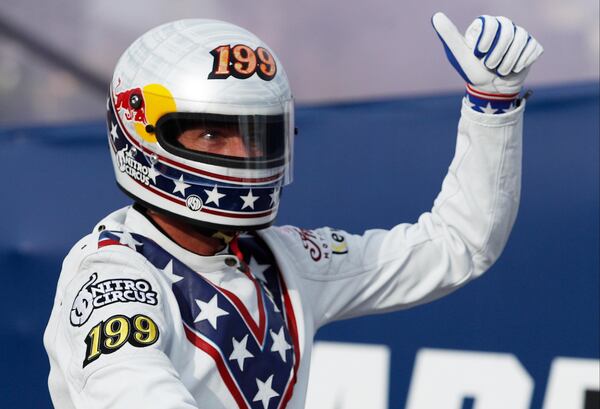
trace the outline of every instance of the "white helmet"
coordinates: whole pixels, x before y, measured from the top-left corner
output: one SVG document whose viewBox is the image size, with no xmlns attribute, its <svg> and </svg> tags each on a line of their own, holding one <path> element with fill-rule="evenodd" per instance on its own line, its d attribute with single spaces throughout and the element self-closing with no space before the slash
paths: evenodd
<svg viewBox="0 0 600 409">
<path fill-rule="evenodd" d="M 279 60 L 266 44 L 250 32 L 229 23 L 213 20 L 192 19 L 173 22 L 157 27 L 137 39 L 123 54 L 115 69 L 108 102 L 108 136 L 117 183 L 127 194 L 146 207 L 183 218 L 187 221 L 207 228 L 221 230 L 251 230 L 266 227 L 273 223 L 277 213 L 281 188 L 291 182 L 294 132 L 293 101 L 287 77 Z M 223 129 L 232 130 L 247 151 L 243 155 L 219 151 L 217 142 Z M 190 129 L 201 129 L 200 144 L 191 149 L 180 142 L 181 133 Z"/>
</svg>

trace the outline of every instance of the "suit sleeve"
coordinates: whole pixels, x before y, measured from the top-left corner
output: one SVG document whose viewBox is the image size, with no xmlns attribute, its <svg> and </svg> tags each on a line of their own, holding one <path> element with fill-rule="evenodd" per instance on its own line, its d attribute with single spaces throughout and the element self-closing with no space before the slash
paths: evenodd
<svg viewBox="0 0 600 409">
<path fill-rule="evenodd" d="M 179 328 L 174 325 L 168 299 L 171 295 L 149 263 L 126 246 L 110 246 L 90 255 L 83 260 L 75 277 L 66 287 L 61 320 L 61 327 L 57 341 L 70 350 L 70 359 L 62 362 L 70 394 L 77 409 L 119 409 L 134 408 L 157 409 L 196 409 L 196 402 L 183 384 L 169 357 L 172 340 Z"/>
<path fill-rule="evenodd" d="M 523 105 L 510 113 L 498 115 L 487 115 L 476 112 L 463 105 L 459 126 L 455 154 L 431 211 L 423 213 L 415 224 L 399 224 L 390 230 L 370 230 L 361 235 L 354 235 L 327 227 L 315 230 L 304 230 L 289 226 L 273 229 L 265 234 L 265 239 L 275 250 L 282 267 L 295 272 L 304 304 L 309 306 L 317 327 L 330 321 L 406 308 L 433 300 L 445 295 L 484 273 L 498 258 L 506 243 L 516 217 L 520 197 Z"/>
</svg>

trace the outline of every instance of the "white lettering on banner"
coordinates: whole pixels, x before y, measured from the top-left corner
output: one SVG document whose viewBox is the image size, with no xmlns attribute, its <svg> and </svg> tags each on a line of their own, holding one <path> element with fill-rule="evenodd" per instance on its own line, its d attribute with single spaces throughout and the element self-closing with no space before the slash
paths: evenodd
<svg viewBox="0 0 600 409">
<path fill-rule="evenodd" d="M 544 409 L 585 408 L 585 392 L 589 390 L 597 391 L 600 390 L 600 360 L 584 359 L 558 357 L 553 360 L 550 372 L 548 384 L 544 401 Z"/>
<path fill-rule="evenodd" d="M 529 409 L 531 401 L 534 381 L 513 354 L 425 349 L 420 349 L 417 354 L 407 402 L 406 409 L 461 409 L 466 398 L 474 399 L 476 409 Z"/>
<path fill-rule="evenodd" d="M 515 356 L 509 353 L 432 349 L 421 349 L 417 353 L 405 409 L 462 409 L 468 401 L 477 409 L 530 409 L 534 384 L 533 379 Z M 317 342 L 313 350 L 306 404 L 306 409 L 388 409 L 390 351 L 388 346 L 326 342 Z M 597 402 L 600 389 L 600 360 L 557 357 L 552 361 L 544 402 L 542 409 L 588 409 Z"/>
<path fill-rule="evenodd" d="M 317 342 L 313 348 L 306 404 L 305 409 L 388 409 L 389 374 L 390 352 L 388 346 L 329 342 Z"/>
</svg>

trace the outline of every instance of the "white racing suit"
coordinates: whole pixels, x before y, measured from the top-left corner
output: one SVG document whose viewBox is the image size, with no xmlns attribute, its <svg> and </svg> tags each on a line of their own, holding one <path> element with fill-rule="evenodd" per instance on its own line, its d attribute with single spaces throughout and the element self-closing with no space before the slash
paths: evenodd
<svg viewBox="0 0 600 409">
<path fill-rule="evenodd" d="M 416 224 L 400 224 L 390 230 L 369 230 L 360 236 L 325 227 L 311 231 L 289 226 L 268 228 L 251 235 L 239 236 L 225 251 L 210 257 L 199 256 L 180 247 L 159 231 L 144 215 L 133 208 L 119 209 L 100 222 L 91 233 L 77 243 L 64 261 L 52 312 L 43 340 L 51 362 L 49 385 L 54 406 L 59 409 L 161 409 L 304 408 L 313 338 L 318 328 L 330 321 L 406 308 L 442 297 L 485 272 L 496 260 L 505 245 L 516 216 L 520 192 L 523 105 L 510 113 L 498 115 L 478 114 L 464 105 L 459 126 L 456 153 L 432 210 L 421 215 Z"/>
</svg>

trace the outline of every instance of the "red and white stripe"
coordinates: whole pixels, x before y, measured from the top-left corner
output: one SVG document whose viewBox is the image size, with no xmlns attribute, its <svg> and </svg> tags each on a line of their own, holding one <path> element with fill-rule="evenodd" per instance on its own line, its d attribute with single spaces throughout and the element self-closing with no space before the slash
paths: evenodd
<svg viewBox="0 0 600 409">
<path fill-rule="evenodd" d="M 294 365 L 292 375 L 286 386 L 279 405 L 277 409 L 285 409 L 292 396 L 294 387 L 297 381 L 297 374 L 301 358 L 300 355 L 300 350 L 298 328 L 291 299 L 284 279 L 279 273 L 278 278 L 283 294 L 285 318 L 288 324 L 288 328 L 291 336 L 294 348 Z"/>
<path fill-rule="evenodd" d="M 244 395 L 240 386 L 228 366 L 226 358 L 219 347 L 207 337 L 190 326 L 183 321 L 184 331 L 188 340 L 195 346 L 207 354 L 214 360 L 221 378 L 230 392 L 240 409 L 249 409 L 251 406 Z M 300 361 L 300 351 L 298 330 L 293 308 L 286 284 L 280 274 L 278 278 L 281 287 L 285 311 L 285 316 L 294 346 L 294 363 L 292 371 L 282 394 L 278 409 L 285 409 L 292 396 L 294 387 L 297 380 L 297 374 Z M 216 287 L 208 281 L 206 281 L 214 287 Z"/>
<path fill-rule="evenodd" d="M 241 388 L 235 379 L 227 364 L 227 360 L 223 355 L 218 345 L 214 344 L 211 340 L 187 325 L 184 321 L 183 323 L 184 329 L 187 339 L 195 346 L 209 355 L 214 360 L 221 378 L 237 404 L 239 409 L 248 409 L 252 407 L 246 399 Z"/>
<path fill-rule="evenodd" d="M 467 93 L 475 97 L 482 99 L 500 101 L 511 101 L 517 98 L 519 94 L 519 92 L 511 94 L 496 94 L 484 92 L 476 89 L 469 84 L 466 84 Z"/>
</svg>

